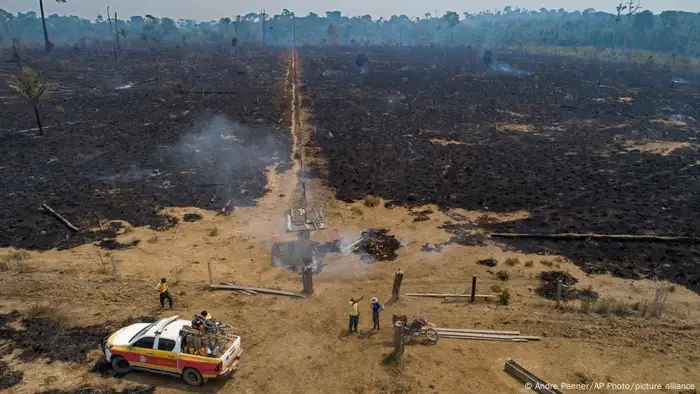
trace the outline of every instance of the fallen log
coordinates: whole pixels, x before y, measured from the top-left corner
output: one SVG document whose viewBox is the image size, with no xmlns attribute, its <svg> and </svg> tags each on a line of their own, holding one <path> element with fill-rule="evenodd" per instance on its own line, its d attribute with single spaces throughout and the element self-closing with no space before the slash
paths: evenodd
<svg viewBox="0 0 700 394">
<path fill-rule="evenodd" d="M 50 207 L 44 203 L 42 203 L 41 206 L 44 210 L 53 216 L 58 220 L 66 227 L 71 231 L 78 233 L 80 230 L 59 214 Z"/>
<path fill-rule="evenodd" d="M 138 81 L 134 83 L 131 84 L 132 87 L 135 86 L 151 82 L 155 81 L 159 79 L 158 77 L 153 77 L 155 78 L 145 79 L 147 80 Z"/>
<path fill-rule="evenodd" d="M 621 241 L 628 241 L 637 242 L 641 241 L 648 242 L 666 242 L 695 243 L 700 243 L 700 238 L 696 237 L 678 236 L 635 235 L 622 235 L 606 234 L 584 233 L 554 233 L 550 234 L 542 233 L 491 233 L 490 237 L 517 239 L 515 238 L 528 239 L 570 240 L 576 240 L 597 239 Z"/>
<path fill-rule="evenodd" d="M 226 283 L 222 285 L 210 285 L 210 288 L 218 290 L 238 290 L 253 291 L 257 293 L 263 293 L 289 296 L 301 298 L 305 297 L 304 295 L 296 293 L 290 292 L 271 289 L 251 287 L 245 286 L 239 286 Z"/>
<path fill-rule="evenodd" d="M 513 335 L 515 336 L 520 335 L 520 331 L 503 331 L 491 330 L 469 329 L 463 329 L 441 328 L 435 328 L 436 331 L 441 332 L 445 331 L 446 332 L 451 332 L 472 333 L 481 334 L 504 335 Z"/>
<path fill-rule="evenodd" d="M 450 298 L 448 297 L 456 298 L 471 297 L 471 294 L 452 294 L 430 293 L 406 293 L 405 296 L 422 297 L 445 298 Z M 495 295 L 480 295 L 478 294 L 474 296 L 477 298 L 495 298 Z"/>
</svg>

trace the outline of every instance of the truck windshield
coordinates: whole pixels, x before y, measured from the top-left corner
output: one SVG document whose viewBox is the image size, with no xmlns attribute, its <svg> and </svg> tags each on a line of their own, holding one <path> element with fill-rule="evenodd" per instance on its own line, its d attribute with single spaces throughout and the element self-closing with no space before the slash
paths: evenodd
<svg viewBox="0 0 700 394">
<path fill-rule="evenodd" d="M 155 325 L 155 323 L 152 323 L 142 329 L 133 336 L 129 341 L 129 343 L 132 343 L 134 340 L 135 339 L 142 335 Z"/>
</svg>

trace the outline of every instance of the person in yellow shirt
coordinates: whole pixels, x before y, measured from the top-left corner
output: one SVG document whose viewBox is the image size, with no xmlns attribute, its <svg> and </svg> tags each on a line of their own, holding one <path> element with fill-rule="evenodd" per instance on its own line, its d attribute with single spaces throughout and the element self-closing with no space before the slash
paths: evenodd
<svg viewBox="0 0 700 394">
<path fill-rule="evenodd" d="M 208 320 L 212 318 L 212 315 L 210 314 L 205 310 L 201 312 L 201 315 L 204 320 Z"/>
<path fill-rule="evenodd" d="M 165 300 L 167 299 L 169 303 L 169 306 L 172 310 L 172 298 L 168 290 L 168 287 L 166 278 L 161 278 L 161 279 L 157 286 L 156 285 L 156 289 L 159 293 L 159 297 L 160 303 L 162 308 L 165 307 Z"/>
<path fill-rule="evenodd" d="M 357 329 L 359 322 L 359 308 L 358 303 L 364 298 L 362 297 L 356 300 L 353 296 L 350 300 L 349 319 L 349 333 L 355 332 L 356 333 L 358 332 Z"/>
</svg>

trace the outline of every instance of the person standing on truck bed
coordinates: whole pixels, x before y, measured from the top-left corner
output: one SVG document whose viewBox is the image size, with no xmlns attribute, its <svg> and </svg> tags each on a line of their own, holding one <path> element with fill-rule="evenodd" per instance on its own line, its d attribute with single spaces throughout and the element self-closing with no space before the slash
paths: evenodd
<svg viewBox="0 0 700 394">
<path fill-rule="evenodd" d="M 355 332 L 355 333 L 359 332 L 357 330 L 359 322 L 359 308 L 358 303 L 364 298 L 362 297 L 356 299 L 352 296 L 350 300 L 349 321 L 349 333 Z"/>
<path fill-rule="evenodd" d="M 212 318 L 212 315 L 210 314 L 205 310 L 204 309 L 201 313 L 201 317 L 205 320 L 208 320 Z"/>
<path fill-rule="evenodd" d="M 159 297 L 160 303 L 162 308 L 165 307 L 165 300 L 167 299 L 169 303 L 169 306 L 172 310 L 172 298 L 168 290 L 168 287 L 166 278 L 161 278 L 161 279 L 157 286 L 156 285 L 156 289 L 159 293 Z"/>
</svg>

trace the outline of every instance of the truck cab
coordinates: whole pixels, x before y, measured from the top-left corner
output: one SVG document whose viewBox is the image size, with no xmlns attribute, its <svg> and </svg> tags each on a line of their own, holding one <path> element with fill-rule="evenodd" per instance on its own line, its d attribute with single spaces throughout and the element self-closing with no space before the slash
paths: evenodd
<svg viewBox="0 0 700 394">
<path fill-rule="evenodd" d="M 242 352 L 240 336 L 228 334 L 209 339 L 218 346 L 208 347 L 205 339 L 202 349 L 194 355 L 187 345 L 188 332 L 192 332 L 190 325 L 190 321 L 175 316 L 152 323 L 139 323 L 122 328 L 108 337 L 102 345 L 107 360 L 117 373 L 126 373 L 132 370 L 140 370 L 181 377 L 189 385 L 200 386 L 209 379 L 228 375 L 237 369 Z"/>
</svg>

